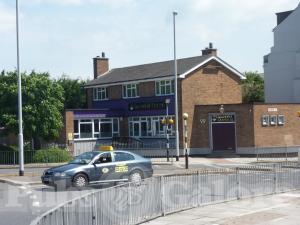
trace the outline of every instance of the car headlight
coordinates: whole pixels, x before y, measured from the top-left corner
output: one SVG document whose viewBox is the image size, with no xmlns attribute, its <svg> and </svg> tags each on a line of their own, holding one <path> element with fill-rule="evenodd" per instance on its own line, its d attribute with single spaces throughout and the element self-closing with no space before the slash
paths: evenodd
<svg viewBox="0 0 300 225">
<path fill-rule="evenodd" d="M 59 173 L 61 172 L 57 172 L 53 174 L 55 175 L 53 176 L 60 177 L 58 176 L 62 177 L 66 176 L 66 173 L 63 172 Z"/>
</svg>

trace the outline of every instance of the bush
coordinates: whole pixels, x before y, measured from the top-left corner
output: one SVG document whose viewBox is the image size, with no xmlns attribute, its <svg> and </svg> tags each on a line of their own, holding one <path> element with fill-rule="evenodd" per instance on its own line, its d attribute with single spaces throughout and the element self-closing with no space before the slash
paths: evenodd
<svg viewBox="0 0 300 225">
<path fill-rule="evenodd" d="M 33 162 L 38 163 L 51 163 L 66 162 L 70 161 L 72 158 L 72 157 L 69 152 L 64 149 L 54 148 L 51 148 L 47 149 L 37 150 L 33 157 Z"/>
<path fill-rule="evenodd" d="M 12 146 L 2 145 L 0 143 L 0 151 L 17 151 L 18 150 L 16 146 Z"/>
</svg>

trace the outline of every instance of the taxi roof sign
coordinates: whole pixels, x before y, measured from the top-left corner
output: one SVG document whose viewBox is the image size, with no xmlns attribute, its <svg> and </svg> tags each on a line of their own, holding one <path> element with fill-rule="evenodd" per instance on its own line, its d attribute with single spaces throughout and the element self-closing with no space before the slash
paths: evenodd
<svg viewBox="0 0 300 225">
<path fill-rule="evenodd" d="M 98 150 L 103 151 L 113 151 L 113 146 L 108 146 L 104 145 L 99 147 L 101 148 Z"/>
</svg>

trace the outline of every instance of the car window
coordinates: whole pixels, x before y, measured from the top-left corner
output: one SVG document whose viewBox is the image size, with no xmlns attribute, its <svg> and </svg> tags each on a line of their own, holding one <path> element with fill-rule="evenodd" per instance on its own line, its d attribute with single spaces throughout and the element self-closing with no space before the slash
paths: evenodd
<svg viewBox="0 0 300 225">
<path fill-rule="evenodd" d="M 95 156 L 99 154 L 99 152 L 95 152 L 95 151 L 93 152 L 86 152 L 79 155 L 74 158 L 70 163 L 71 164 L 88 164 Z"/>
<path fill-rule="evenodd" d="M 97 163 L 107 163 L 112 162 L 112 158 L 110 153 L 104 153 L 102 154 L 101 154 L 99 158 L 96 162 Z"/>
<path fill-rule="evenodd" d="M 134 156 L 128 153 L 122 152 L 114 152 L 115 161 L 117 162 L 124 161 L 134 160 L 135 159 Z"/>
</svg>

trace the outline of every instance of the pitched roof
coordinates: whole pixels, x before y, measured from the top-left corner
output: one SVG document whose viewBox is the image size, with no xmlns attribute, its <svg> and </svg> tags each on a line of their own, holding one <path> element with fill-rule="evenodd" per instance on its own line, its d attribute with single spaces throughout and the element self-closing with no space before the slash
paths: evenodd
<svg viewBox="0 0 300 225">
<path fill-rule="evenodd" d="M 98 77 L 98 78 L 91 81 L 86 84 L 85 87 L 91 86 L 111 84 L 143 80 L 160 78 L 169 77 L 174 75 L 174 60 L 169 60 L 171 61 L 166 61 L 154 63 L 140 65 L 113 69 Z M 238 76 L 242 79 L 245 77 L 243 75 L 228 64 L 219 58 L 214 56 L 208 55 L 200 56 L 178 59 L 177 62 L 178 74 L 182 79 L 187 74 L 198 68 L 206 63 L 211 60 L 215 60 L 231 70 Z"/>
<path fill-rule="evenodd" d="M 168 61 L 159 62 L 153 63 L 140 65 L 113 69 L 93 80 L 87 83 L 85 86 L 101 85 L 114 83 L 125 82 L 150 79 L 161 78 L 174 75 L 174 60 L 170 60 Z M 182 74 L 195 66 L 200 63 L 212 56 L 199 56 L 187 58 L 179 59 L 177 61 L 178 74 Z"/>
</svg>

